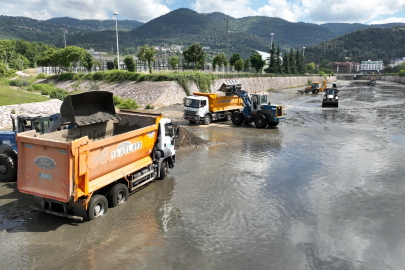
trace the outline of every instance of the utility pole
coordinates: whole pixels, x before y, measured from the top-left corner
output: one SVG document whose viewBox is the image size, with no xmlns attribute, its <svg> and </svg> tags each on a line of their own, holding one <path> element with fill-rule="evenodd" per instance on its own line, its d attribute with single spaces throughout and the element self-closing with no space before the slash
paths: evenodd
<svg viewBox="0 0 405 270">
<path fill-rule="evenodd" d="M 229 41 L 229 19 L 224 19 L 224 20 L 226 23 L 226 43 L 227 41 L 226 48 L 226 57 L 228 58 Z"/>
<path fill-rule="evenodd" d="M 63 31 L 64 37 L 64 46 L 66 49 L 66 39 L 65 35 L 66 31 L 65 30 Z"/>
<path fill-rule="evenodd" d="M 305 55 L 305 47 L 303 47 L 303 59 Z"/>
<path fill-rule="evenodd" d="M 271 45 L 270 43 L 271 47 L 273 43 L 273 39 L 274 33 L 269 34 L 271 35 Z"/>
</svg>

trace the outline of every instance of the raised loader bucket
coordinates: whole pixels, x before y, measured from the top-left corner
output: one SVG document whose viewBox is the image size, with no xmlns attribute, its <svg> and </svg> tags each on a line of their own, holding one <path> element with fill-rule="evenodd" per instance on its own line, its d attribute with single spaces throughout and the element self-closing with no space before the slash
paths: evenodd
<svg viewBox="0 0 405 270">
<path fill-rule="evenodd" d="M 60 110 L 62 118 L 63 123 L 70 123 L 75 124 L 78 126 L 83 126 L 97 123 L 106 122 L 110 120 L 115 120 L 120 118 L 116 114 L 115 107 L 113 101 L 113 93 L 106 91 L 88 91 L 90 92 L 79 93 L 81 94 L 70 95 L 65 98 L 61 106 Z"/>
</svg>

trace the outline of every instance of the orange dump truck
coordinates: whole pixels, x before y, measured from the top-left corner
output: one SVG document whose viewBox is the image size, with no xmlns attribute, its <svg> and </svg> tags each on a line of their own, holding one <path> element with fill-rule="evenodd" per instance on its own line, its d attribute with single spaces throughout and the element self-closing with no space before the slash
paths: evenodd
<svg viewBox="0 0 405 270">
<path fill-rule="evenodd" d="M 223 119 L 228 121 L 232 119 L 232 113 L 243 110 L 243 100 L 236 95 L 230 94 L 217 95 L 219 94 L 206 93 L 194 92 L 194 96 L 189 96 L 184 99 L 184 119 L 188 120 L 192 123 L 199 123 L 201 122 L 208 125 L 213 121 Z M 220 88 L 227 87 L 225 82 Z"/>
<path fill-rule="evenodd" d="M 112 100 L 112 93 L 101 91 L 94 91 L 73 95 L 65 99 L 61 107 L 61 114 L 64 121 L 75 125 L 74 128 L 61 130 L 56 132 L 42 135 L 34 130 L 18 134 L 17 138 L 19 150 L 18 161 L 18 188 L 20 192 L 34 195 L 35 208 L 40 211 L 81 220 L 85 218 L 91 220 L 107 212 L 109 206 L 114 207 L 126 201 L 129 193 L 134 191 L 141 186 L 154 180 L 165 178 L 168 168 L 173 168 L 175 161 L 174 139 L 178 134 L 178 125 L 170 120 L 163 118 L 161 114 L 150 114 L 125 111 L 116 112 Z M 93 101 L 90 106 L 88 100 Z"/>
</svg>

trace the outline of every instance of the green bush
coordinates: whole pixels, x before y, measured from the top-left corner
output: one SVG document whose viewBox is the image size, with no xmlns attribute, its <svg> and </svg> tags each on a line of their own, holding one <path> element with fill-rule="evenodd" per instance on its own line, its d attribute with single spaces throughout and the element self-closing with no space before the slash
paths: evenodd
<svg viewBox="0 0 405 270">
<path fill-rule="evenodd" d="M 398 74 L 400 77 L 405 77 L 405 70 L 400 70 Z"/>
<path fill-rule="evenodd" d="M 119 105 L 120 104 L 124 101 L 123 99 L 119 97 L 114 95 L 113 98 L 113 102 L 115 106 Z"/>
<path fill-rule="evenodd" d="M 69 95 L 69 92 L 65 90 L 57 88 L 55 89 L 49 93 L 49 97 L 53 99 L 58 99 L 62 101 L 63 101 L 65 97 Z"/>
<path fill-rule="evenodd" d="M 149 103 L 148 103 L 145 108 L 148 109 L 154 109 L 154 106 Z"/>
<path fill-rule="evenodd" d="M 10 86 L 15 86 L 20 87 L 29 86 L 29 82 L 27 80 L 23 79 L 17 79 L 13 80 L 10 80 L 9 83 Z"/>
<path fill-rule="evenodd" d="M 136 101 L 129 98 L 128 98 L 124 100 L 117 106 L 115 106 L 119 109 L 135 109 L 139 108 L 139 106 Z"/>
<path fill-rule="evenodd" d="M 38 74 L 36 78 L 39 79 L 45 79 L 46 78 L 46 74 L 43 73 L 39 73 L 41 74 Z"/>
</svg>

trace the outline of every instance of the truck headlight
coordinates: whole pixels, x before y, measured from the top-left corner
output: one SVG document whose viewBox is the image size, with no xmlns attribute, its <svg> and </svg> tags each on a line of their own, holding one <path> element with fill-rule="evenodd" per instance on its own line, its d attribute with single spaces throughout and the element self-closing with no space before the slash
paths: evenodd
<svg viewBox="0 0 405 270">
<path fill-rule="evenodd" d="M 338 96 L 337 95 L 335 99 L 338 100 Z"/>
</svg>

